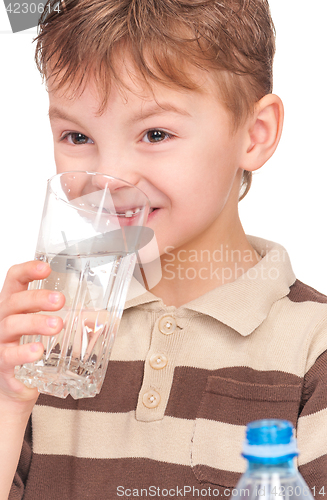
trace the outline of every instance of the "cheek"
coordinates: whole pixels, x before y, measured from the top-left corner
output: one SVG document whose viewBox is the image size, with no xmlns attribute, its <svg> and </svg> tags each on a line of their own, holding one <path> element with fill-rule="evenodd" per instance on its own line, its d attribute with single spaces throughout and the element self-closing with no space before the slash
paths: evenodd
<svg viewBox="0 0 327 500">
<path fill-rule="evenodd" d="M 58 151 L 55 146 L 54 153 L 54 157 L 56 165 L 57 173 L 60 173 L 72 170 L 74 170 L 74 168 L 69 168 L 72 164 L 72 162 L 67 161 L 68 159 Z"/>
<path fill-rule="evenodd" d="M 93 170 L 92 162 L 88 159 L 81 156 L 80 158 L 74 155 L 70 156 L 59 151 L 55 147 L 54 156 L 56 165 L 57 173 L 60 173 L 70 171 L 76 171 L 80 170 L 82 171 Z"/>
<path fill-rule="evenodd" d="M 238 170 L 239 163 L 237 159 L 237 153 L 234 146 L 228 143 L 227 141 L 223 144 L 214 144 L 212 140 L 203 147 L 199 147 L 196 154 L 190 155 L 188 164 L 191 168 L 188 176 L 187 168 L 184 174 L 185 184 L 189 186 L 189 191 L 193 190 L 193 194 L 200 194 L 200 190 L 204 196 L 204 203 L 207 200 L 209 204 L 211 197 L 215 195 L 217 199 L 222 198 L 224 202 L 233 184 L 235 176 Z"/>
<path fill-rule="evenodd" d="M 72 174 L 64 175 L 60 177 L 60 183 L 62 192 L 69 202 L 74 202 L 75 206 L 76 204 L 85 203 L 82 197 L 90 192 L 93 192 L 91 184 L 93 180 L 83 176 L 78 176 L 73 173 Z M 67 169 L 62 171 L 57 168 L 57 173 L 63 173 L 72 171 Z"/>
<path fill-rule="evenodd" d="M 214 190 L 214 191 L 224 204 L 226 202 L 235 180 L 235 177 L 239 169 L 240 161 L 237 141 L 231 139 L 225 136 L 224 141 L 217 141 L 217 145 L 212 144 L 212 148 L 208 148 L 207 156 L 210 175 L 210 183 L 209 190 Z"/>
<path fill-rule="evenodd" d="M 225 206 L 229 198 L 234 185 L 238 167 L 237 156 L 233 154 L 226 154 L 227 149 L 218 151 L 216 147 L 215 151 L 202 150 L 202 154 L 199 154 L 197 163 L 193 155 L 192 161 L 195 166 L 190 175 L 185 174 L 178 184 L 174 186 L 174 206 L 180 210 L 181 218 L 188 227 L 191 219 L 194 226 L 198 226 L 208 223 L 218 216 Z"/>
</svg>

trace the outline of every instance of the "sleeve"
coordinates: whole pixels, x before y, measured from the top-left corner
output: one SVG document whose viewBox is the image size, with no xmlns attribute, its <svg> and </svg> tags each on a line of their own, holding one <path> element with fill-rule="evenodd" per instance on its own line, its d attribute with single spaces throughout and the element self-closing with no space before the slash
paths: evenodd
<svg viewBox="0 0 327 500">
<path fill-rule="evenodd" d="M 22 449 L 17 469 L 14 478 L 13 483 L 9 495 L 8 500 L 22 500 L 24 496 L 25 487 L 32 457 L 32 434 L 31 417 L 30 417 L 25 433 Z"/>
<path fill-rule="evenodd" d="M 297 441 L 300 454 L 298 458 L 298 465 L 299 471 L 308 485 L 313 495 L 317 499 L 324 500 L 324 496 L 327 495 L 327 349 L 319 356 L 310 368 L 305 375 L 302 394 L 302 398 L 297 427 Z M 327 341 L 327 331 L 326 333 L 326 343 Z"/>
</svg>

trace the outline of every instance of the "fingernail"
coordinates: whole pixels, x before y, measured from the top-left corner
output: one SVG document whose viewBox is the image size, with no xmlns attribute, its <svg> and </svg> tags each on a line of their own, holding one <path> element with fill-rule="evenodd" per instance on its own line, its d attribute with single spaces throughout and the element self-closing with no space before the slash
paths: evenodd
<svg viewBox="0 0 327 500">
<path fill-rule="evenodd" d="M 43 271 L 47 266 L 47 264 L 43 262 L 39 262 L 41 263 L 37 264 L 36 269 L 39 271 Z"/>
<path fill-rule="evenodd" d="M 58 319 L 56 318 L 51 317 L 47 319 L 47 324 L 48 326 L 53 328 L 57 326 L 58 322 Z"/>
<path fill-rule="evenodd" d="M 58 302 L 60 298 L 60 294 L 56 293 L 51 293 L 49 296 L 49 301 L 54 304 Z"/>
<path fill-rule="evenodd" d="M 38 344 L 33 343 L 33 344 L 30 345 L 30 348 L 31 352 L 35 352 L 40 351 L 40 347 L 42 347 Z"/>
</svg>

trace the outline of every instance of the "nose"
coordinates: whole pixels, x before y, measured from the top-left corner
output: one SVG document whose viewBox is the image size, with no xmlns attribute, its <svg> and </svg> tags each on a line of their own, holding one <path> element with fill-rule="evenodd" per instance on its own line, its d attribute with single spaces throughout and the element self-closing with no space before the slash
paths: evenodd
<svg viewBox="0 0 327 500">
<path fill-rule="evenodd" d="M 115 208 L 118 212 L 121 211 L 145 207 L 149 207 L 149 201 L 141 189 L 136 189 L 136 184 L 114 177 L 107 175 L 108 174 L 95 173 L 92 177 L 92 183 L 94 188 L 103 192 L 110 193 L 110 198 Z"/>
<path fill-rule="evenodd" d="M 104 174 L 102 169 L 97 169 L 94 176 L 92 176 L 92 184 L 98 189 L 108 189 L 113 192 L 127 186 L 131 184 L 136 187 L 140 181 L 140 177 L 135 175 L 120 175 L 124 172 L 119 172 L 118 175 L 113 173 L 107 173 L 108 168 Z"/>
<path fill-rule="evenodd" d="M 95 164 L 92 165 L 93 171 L 101 173 L 101 174 L 114 177 L 136 186 L 140 183 L 142 176 L 138 166 L 133 159 L 133 155 L 126 151 L 123 151 L 124 145 L 119 142 L 116 145 L 114 140 L 108 141 L 103 150 L 97 157 Z M 105 179 L 99 176 L 96 180 L 96 182 L 105 183 Z M 114 181 L 112 180 L 110 185 L 114 186 Z"/>
</svg>

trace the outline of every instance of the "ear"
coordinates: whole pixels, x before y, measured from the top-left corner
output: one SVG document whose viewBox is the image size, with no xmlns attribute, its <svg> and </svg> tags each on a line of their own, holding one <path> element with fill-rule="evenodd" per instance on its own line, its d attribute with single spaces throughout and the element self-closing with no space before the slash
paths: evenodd
<svg viewBox="0 0 327 500">
<path fill-rule="evenodd" d="M 280 139 L 283 125 L 284 115 L 283 103 L 279 97 L 273 94 L 268 94 L 261 99 L 256 105 L 254 114 L 248 120 L 244 129 L 245 137 L 243 156 L 240 167 L 248 171 L 254 171 L 260 168 L 272 155 L 276 149 Z"/>
</svg>

